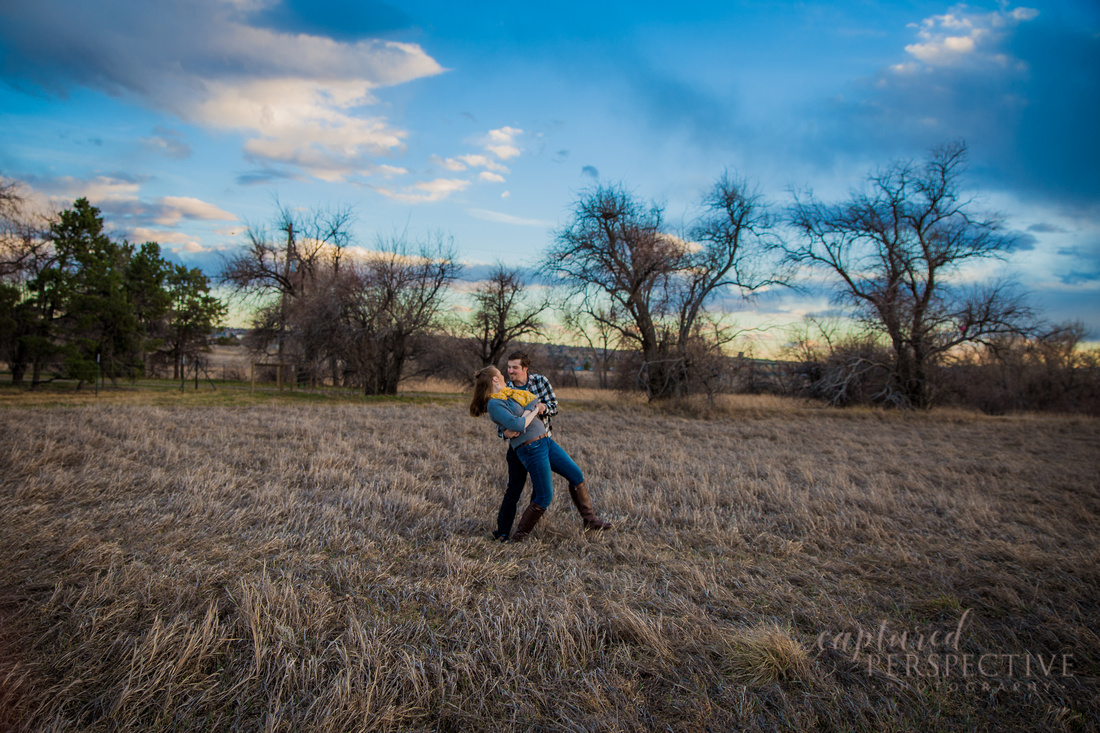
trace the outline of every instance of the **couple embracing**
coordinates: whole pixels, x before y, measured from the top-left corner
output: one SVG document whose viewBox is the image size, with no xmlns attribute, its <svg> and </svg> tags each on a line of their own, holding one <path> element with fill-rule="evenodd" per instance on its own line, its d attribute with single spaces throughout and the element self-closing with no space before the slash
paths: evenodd
<svg viewBox="0 0 1100 733">
<path fill-rule="evenodd" d="M 608 529 L 612 526 L 597 517 L 589 499 L 582 471 L 567 453 L 551 437 L 550 417 L 557 413 L 556 395 L 545 376 L 529 373 L 530 359 L 526 353 L 519 351 L 510 355 L 507 362 L 508 382 L 495 366 L 485 367 L 476 374 L 474 391 L 469 413 L 475 417 L 487 413 L 498 429 L 498 436 L 509 441 L 507 456 L 509 472 L 508 486 L 498 513 L 497 528 L 493 535 L 497 540 L 519 542 L 527 538 L 553 499 L 551 472 L 557 473 L 567 480 L 571 497 L 587 529 L 600 530 Z M 515 532 L 511 532 L 519 500 L 528 474 L 531 478 L 533 490 L 532 500 L 521 516 Z"/>
</svg>

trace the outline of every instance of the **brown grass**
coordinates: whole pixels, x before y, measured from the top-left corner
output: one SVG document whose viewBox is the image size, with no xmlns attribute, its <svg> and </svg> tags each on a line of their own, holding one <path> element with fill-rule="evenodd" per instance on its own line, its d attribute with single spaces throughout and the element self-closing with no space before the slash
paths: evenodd
<svg viewBox="0 0 1100 733">
<path fill-rule="evenodd" d="M 565 403 L 555 433 L 585 471 L 596 507 L 618 525 L 607 534 L 584 533 L 559 478 L 555 502 L 527 545 L 499 546 L 488 539 L 504 477 L 503 447 L 484 418 L 474 421 L 454 398 L 436 403 L 340 402 L 202 406 L 112 404 L 0 410 L 0 730 L 599 730 L 1093 730 L 1100 726 L 1100 488 L 1100 421 L 1080 418 L 988 418 L 962 412 L 916 415 L 815 409 L 799 403 L 740 400 L 709 408 L 705 419 L 610 402 Z M 1069 676 L 1012 674 L 915 676 L 932 655 L 954 651 L 941 643 L 920 650 L 908 675 L 904 655 L 890 667 L 867 640 L 857 653 L 858 631 L 909 636 L 952 631 L 967 613 L 956 655 L 1071 655 Z"/>
<path fill-rule="evenodd" d="M 766 622 L 738 633 L 729 641 L 728 662 L 732 677 L 741 682 L 753 685 L 789 680 L 806 680 L 811 678 L 811 667 L 809 655 L 797 640 L 791 638 L 789 632 L 772 623 Z"/>
</svg>

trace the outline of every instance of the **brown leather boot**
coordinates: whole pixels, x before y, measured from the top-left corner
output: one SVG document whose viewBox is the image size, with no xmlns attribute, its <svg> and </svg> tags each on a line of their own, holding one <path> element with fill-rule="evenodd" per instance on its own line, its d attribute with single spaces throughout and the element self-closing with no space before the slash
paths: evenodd
<svg viewBox="0 0 1100 733">
<path fill-rule="evenodd" d="M 511 537 L 511 542 L 520 542 L 524 541 L 544 514 L 545 508 L 531 502 L 527 507 L 520 519 L 516 528 Z"/>
<path fill-rule="evenodd" d="M 604 530 L 612 528 L 611 524 L 597 517 L 593 509 L 584 483 L 569 487 L 571 498 L 582 518 L 586 529 L 599 530 Z"/>
</svg>

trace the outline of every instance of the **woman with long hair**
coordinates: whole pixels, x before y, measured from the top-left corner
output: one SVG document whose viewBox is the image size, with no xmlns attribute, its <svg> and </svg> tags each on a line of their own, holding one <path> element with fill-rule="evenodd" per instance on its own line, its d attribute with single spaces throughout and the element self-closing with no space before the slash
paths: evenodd
<svg viewBox="0 0 1100 733">
<path fill-rule="evenodd" d="M 523 390 L 508 388 L 501 372 L 494 366 L 482 368 L 475 376 L 475 387 L 469 410 L 474 418 L 487 413 L 495 424 L 518 435 L 510 440 L 512 447 L 529 474 L 533 488 L 532 500 L 523 513 L 511 538 L 513 542 L 523 541 L 539 521 L 553 498 L 551 469 L 567 479 L 571 488 L 584 486 L 585 481 L 582 471 L 565 451 L 548 435 L 542 422 L 538 418 L 538 400 L 534 395 Z M 586 521 L 586 527 L 605 529 L 611 526 L 597 519 L 593 513 L 592 522 Z"/>
</svg>

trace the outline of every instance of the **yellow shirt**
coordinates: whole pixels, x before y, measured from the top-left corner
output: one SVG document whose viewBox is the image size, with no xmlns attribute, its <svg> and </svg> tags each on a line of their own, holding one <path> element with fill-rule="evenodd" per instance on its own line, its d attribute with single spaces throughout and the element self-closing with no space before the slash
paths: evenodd
<svg viewBox="0 0 1100 733">
<path fill-rule="evenodd" d="M 531 402 L 537 399 L 535 395 L 527 391 L 508 387 L 504 387 L 501 391 L 491 394 L 489 398 L 496 399 L 512 399 L 522 406 L 526 406 Z"/>
</svg>

